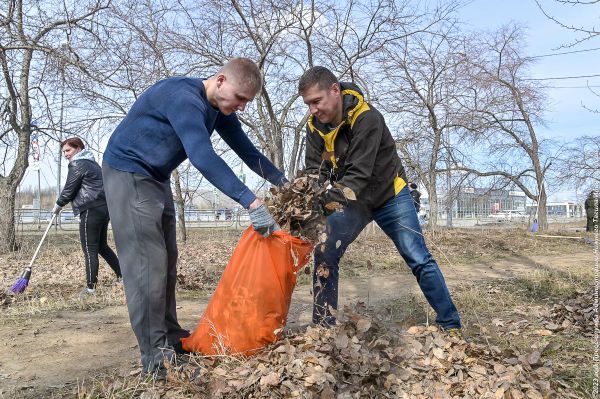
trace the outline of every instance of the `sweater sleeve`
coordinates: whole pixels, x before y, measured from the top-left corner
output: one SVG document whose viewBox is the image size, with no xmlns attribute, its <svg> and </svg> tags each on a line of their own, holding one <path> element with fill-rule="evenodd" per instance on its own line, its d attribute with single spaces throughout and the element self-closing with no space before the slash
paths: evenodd
<svg viewBox="0 0 600 399">
<path fill-rule="evenodd" d="M 285 179 L 283 173 L 264 155 L 256 148 L 243 130 L 236 114 L 232 114 L 219 119 L 216 129 L 219 134 L 229 146 L 242 160 L 247 166 L 257 174 L 267 180 L 274 185 L 280 185 Z"/>
<path fill-rule="evenodd" d="M 207 180 L 223 193 L 247 208 L 256 198 L 249 188 L 241 182 L 224 160 L 215 153 L 210 138 L 210 133 L 205 124 L 207 109 L 207 105 L 197 96 L 187 92 L 172 95 L 166 106 L 166 115 L 183 145 L 185 152 L 193 166 L 197 168 Z"/>
</svg>

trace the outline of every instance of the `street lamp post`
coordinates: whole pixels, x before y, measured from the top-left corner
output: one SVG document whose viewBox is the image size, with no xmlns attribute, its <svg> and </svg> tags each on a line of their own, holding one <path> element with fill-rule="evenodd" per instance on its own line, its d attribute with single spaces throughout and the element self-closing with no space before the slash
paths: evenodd
<svg viewBox="0 0 600 399">
<path fill-rule="evenodd" d="M 452 181 L 452 177 L 450 157 L 450 131 L 448 131 L 446 147 L 446 161 L 447 177 L 446 175 L 447 183 L 447 187 L 446 210 L 446 223 L 447 227 L 452 228 L 453 226 L 453 202 Z"/>
<path fill-rule="evenodd" d="M 65 77 L 65 54 L 67 46 L 68 46 L 66 42 L 62 42 L 60 47 L 59 68 L 61 76 L 61 95 L 60 116 L 58 138 L 59 145 L 57 167 L 57 199 L 60 195 L 61 189 L 61 178 L 62 156 L 62 149 L 60 148 L 63 138 L 63 128 L 64 106 Z"/>
<path fill-rule="evenodd" d="M 38 229 L 41 228 L 40 220 L 41 218 L 41 193 L 40 162 L 40 154 L 39 139 L 38 134 L 36 130 L 37 126 L 35 121 L 32 121 L 29 126 L 30 135 L 31 139 L 32 157 L 33 159 L 32 170 L 37 171 L 37 182 L 38 184 L 36 196 L 33 202 L 34 214 L 35 219 L 38 225 Z"/>
</svg>

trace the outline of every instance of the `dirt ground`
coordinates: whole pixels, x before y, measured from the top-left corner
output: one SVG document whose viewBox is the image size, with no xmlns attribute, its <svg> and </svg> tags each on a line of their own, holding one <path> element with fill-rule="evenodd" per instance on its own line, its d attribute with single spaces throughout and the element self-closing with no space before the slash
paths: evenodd
<svg viewBox="0 0 600 399">
<path fill-rule="evenodd" d="M 135 338 L 129 324 L 126 307 L 121 305 L 91 310 L 61 310 L 33 316 L 8 323 L 0 323 L 0 334 L 3 348 L 0 352 L 0 398 L 61 396 L 67 392 L 73 394 L 84 381 L 106 374 L 129 376 L 139 372 L 139 354 Z M 530 275 L 540 270 L 577 271 L 593 266 L 593 251 L 583 249 L 577 252 L 559 255 L 544 255 L 516 256 L 511 258 L 472 264 L 444 265 L 442 269 L 451 291 L 465 282 L 487 281 Z M 359 300 L 371 305 L 401 297 L 410 292 L 418 292 L 416 281 L 408 269 L 362 278 L 353 277 L 342 279 L 340 286 L 340 305 Z M 308 283 L 296 286 L 288 320 L 289 328 L 305 326 L 309 324 L 311 312 L 311 293 Z M 193 329 L 209 300 L 209 294 L 200 297 L 178 299 L 178 315 L 182 326 Z M 468 327 L 465 333 L 469 335 Z"/>
</svg>

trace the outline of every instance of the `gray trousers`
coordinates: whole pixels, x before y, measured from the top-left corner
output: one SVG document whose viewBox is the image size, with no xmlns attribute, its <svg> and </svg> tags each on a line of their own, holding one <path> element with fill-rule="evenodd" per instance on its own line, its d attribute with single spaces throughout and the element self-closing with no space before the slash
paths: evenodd
<svg viewBox="0 0 600 399">
<path fill-rule="evenodd" d="M 170 360 L 174 357 L 173 345 L 178 344 L 180 338 L 188 336 L 189 332 L 181 328 L 177 320 L 175 295 L 177 251 L 176 236 L 176 223 L 173 199 L 169 182 L 162 183 L 152 178 L 138 174 L 116 170 L 106 164 L 102 167 L 105 193 L 111 219 L 118 256 L 120 261 L 130 321 L 139 345 L 143 370 L 150 373 L 163 366 L 164 359 Z"/>
</svg>

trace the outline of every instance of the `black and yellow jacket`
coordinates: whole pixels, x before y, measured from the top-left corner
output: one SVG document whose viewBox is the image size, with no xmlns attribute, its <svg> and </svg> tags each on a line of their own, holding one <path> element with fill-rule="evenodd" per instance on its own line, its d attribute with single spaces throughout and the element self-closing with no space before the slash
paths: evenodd
<svg viewBox="0 0 600 399">
<path fill-rule="evenodd" d="M 377 209 L 401 190 L 406 184 L 405 172 L 396 150 L 395 142 L 387 126 L 381 113 L 365 101 L 359 88 L 351 83 L 341 83 L 343 99 L 343 120 L 339 126 L 322 125 L 316 118 L 310 116 L 307 125 L 307 142 L 305 164 L 307 173 L 319 173 L 322 180 L 329 179 L 353 190 L 358 201 L 371 209 Z"/>
</svg>

